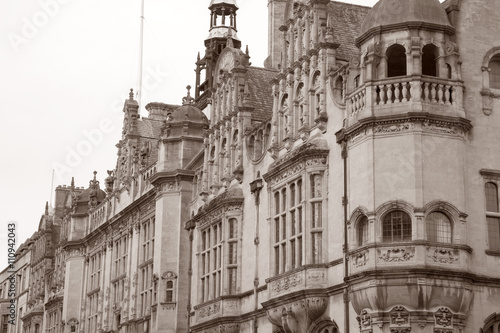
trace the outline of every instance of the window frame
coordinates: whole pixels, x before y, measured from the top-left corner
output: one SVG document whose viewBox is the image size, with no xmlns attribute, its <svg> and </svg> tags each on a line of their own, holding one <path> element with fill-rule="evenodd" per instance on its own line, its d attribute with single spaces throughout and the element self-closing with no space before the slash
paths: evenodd
<svg viewBox="0 0 500 333">
<path fill-rule="evenodd" d="M 487 238 L 488 242 L 488 247 L 487 251 L 491 254 L 500 254 L 500 200 L 499 185 L 498 181 L 489 179 L 485 180 L 483 188 L 484 188 L 485 207 L 486 223 L 486 228 L 488 236 Z M 496 189 L 496 211 L 490 211 L 488 205 L 488 200 L 487 187 L 488 183 L 494 185 Z M 496 224 L 496 230 L 492 230 L 494 224 Z M 496 237 L 494 236 L 496 231 Z"/>
<path fill-rule="evenodd" d="M 411 215 L 405 210 L 401 208 L 395 208 L 397 209 L 392 209 L 386 212 L 382 215 L 380 220 L 381 224 L 382 233 L 381 234 L 382 238 L 382 242 L 388 244 L 392 243 L 407 242 L 411 242 L 413 239 L 413 220 Z M 405 231 L 403 223 L 405 223 L 402 219 L 401 224 L 402 222 L 401 229 L 401 239 L 394 240 L 394 228 L 392 217 L 391 220 L 391 240 L 386 239 L 385 230 L 386 218 L 397 212 L 400 212 L 408 217 L 409 221 L 409 227 L 410 225 L 409 235 L 405 236 L 410 238 L 405 240 L 404 230 Z M 401 217 L 404 218 L 404 215 Z"/>
<path fill-rule="evenodd" d="M 198 302 L 201 303 L 209 302 L 224 296 L 232 296 L 240 293 L 241 259 L 241 214 L 239 210 L 234 210 L 223 214 L 206 225 L 199 229 L 198 256 L 198 277 L 200 281 L 198 291 Z"/>
<path fill-rule="evenodd" d="M 302 177 L 296 177 L 281 186 L 276 188 L 273 192 L 273 208 L 274 212 L 273 217 L 272 236 L 273 258 L 273 272 L 275 276 L 282 274 L 290 270 L 300 267 L 304 265 L 304 224 L 305 220 L 304 215 L 304 183 Z"/>
<path fill-rule="evenodd" d="M 425 217 L 426 240 L 433 242 L 447 244 L 453 244 L 454 242 L 454 234 L 455 224 L 452 217 L 446 212 L 438 209 L 439 210 L 433 210 L 428 212 Z M 436 239 L 431 239 L 430 234 L 430 217 L 432 214 L 436 214 L 438 213 L 443 215 L 447 218 L 449 225 L 449 239 L 450 240 L 446 241 L 439 240 L 438 231 L 436 231 Z M 436 228 L 438 228 L 437 225 Z"/>
</svg>

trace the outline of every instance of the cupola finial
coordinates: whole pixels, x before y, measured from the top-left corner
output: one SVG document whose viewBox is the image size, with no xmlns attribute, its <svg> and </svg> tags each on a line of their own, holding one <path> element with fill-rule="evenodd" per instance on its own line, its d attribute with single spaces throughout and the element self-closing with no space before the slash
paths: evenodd
<svg viewBox="0 0 500 333">
<path fill-rule="evenodd" d="M 191 97 L 190 92 L 191 86 L 189 85 L 186 87 L 187 91 L 187 96 L 182 98 L 182 105 L 193 105 L 194 103 L 194 98 Z"/>
</svg>

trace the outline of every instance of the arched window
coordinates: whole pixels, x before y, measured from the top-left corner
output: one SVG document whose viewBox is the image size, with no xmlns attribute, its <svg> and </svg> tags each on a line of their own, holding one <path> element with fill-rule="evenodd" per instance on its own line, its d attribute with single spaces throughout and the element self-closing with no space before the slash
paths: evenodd
<svg viewBox="0 0 500 333">
<path fill-rule="evenodd" d="M 446 78 L 451 79 L 452 77 L 452 69 L 451 65 L 447 63 L 446 65 L 447 71 L 447 73 Z"/>
<path fill-rule="evenodd" d="M 262 156 L 263 150 L 263 142 L 264 138 L 263 131 L 261 130 L 259 130 L 257 134 L 257 137 L 255 143 L 255 151 L 254 156 L 255 158 L 259 158 Z"/>
<path fill-rule="evenodd" d="M 496 89 L 500 89 L 500 54 L 496 54 L 496 55 L 492 57 L 490 61 L 488 66 L 490 70 L 489 74 L 490 82 L 490 88 Z"/>
<path fill-rule="evenodd" d="M 357 226 L 358 246 L 362 246 L 367 244 L 368 240 L 368 220 L 366 216 L 362 216 L 358 221 Z"/>
<path fill-rule="evenodd" d="M 485 324 L 483 328 L 482 327 L 482 332 L 487 333 L 498 333 L 500 330 L 500 313 L 493 313 L 484 320 Z"/>
<path fill-rule="evenodd" d="M 388 48 L 386 53 L 387 59 L 387 77 L 403 76 L 407 75 L 407 69 L 406 54 L 405 49 L 402 45 L 398 44 L 394 44 Z"/>
<path fill-rule="evenodd" d="M 339 75 L 335 82 L 334 94 L 335 98 L 338 102 L 343 103 L 344 99 L 344 81 L 342 76 L 340 75 Z"/>
<path fill-rule="evenodd" d="M 359 87 L 360 81 L 360 75 L 357 75 L 354 79 L 353 84 L 354 88 L 355 88 Z"/>
<path fill-rule="evenodd" d="M 170 280 L 166 282 L 166 302 L 173 302 L 173 290 L 174 286 L 173 285 L 173 281 Z"/>
<path fill-rule="evenodd" d="M 389 242 L 410 241 L 412 234 L 412 224 L 410 216 L 406 213 L 400 210 L 396 210 L 391 212 L 384 216 L 382 225 L 383 231 L 383 242 Z"/>
<path fill-rule="evenodd" d="M 422 60 L 422 74 L 424 75 L 433 76 L 437 76 L 437 64 L 438 50 L 436 46 L 432 44 L 428 44 L 423 47 Z"/>
<path fill-rule="evenodd" d="M 265 137 L 264 147 L 266 148 L 268 147 L 270 143 L 271 133 L 271 128 L 272 128 L 271 124 L 268 124 L 266 128 Z"/>
<path fill-rule="evenodd" d="M 255 143 L 255 137 L 253 134 L 248 140 L 247 150 L 248 152 L 248 156 L 252 159 L 254 159 Z"/>
<path fill-rule="evenodd" d="M 433 212 L 428 214 L 426 219 L 427 239 L 430 241 L 435 242 L 452 243 L 452 226 L 449 218 L 444 214 L 440 212 Z"/>
<path fill-rule="evenodd" d="M 320 72 L 316 72 L 314 75 L 313 81 L 312 85 L 314 90 L 313 107 L 313 111 L 310 113 L 313 115 L 313 119 L 314 118 L 318 117 L 320 112 L 321 112 L 321 97 L 320 76 Z"/>
</svg>

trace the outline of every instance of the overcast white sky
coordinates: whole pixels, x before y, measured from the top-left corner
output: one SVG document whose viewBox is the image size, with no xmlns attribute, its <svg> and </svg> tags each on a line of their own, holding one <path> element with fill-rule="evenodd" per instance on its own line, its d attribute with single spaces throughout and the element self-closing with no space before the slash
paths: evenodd
<svg viewBox="0 0 500 333">
<path fill-rule="evenodd" d="M 0 243 L 5 244 L 8 221 L 18 222 L 18 245 L 36 231 L 46 202 L 51 198 L 52 171 L 55 167 L 54 185 L 70 184 L 71 176 L 75 177 L 76 186 L 87 186 L 94 170 L 98 172 L 98 178 L 102 185 L 107 170 L 116 167 L 116 144 L 121 137 L 122 106 L 130 88 L 137 88 L 138 66 L 140 0 L 0 0 L 0 100 L 2 112 L 0 190 Z M 194 86 L 196 53 L 205 51 L 203 41 L 208 35 L 209 21 L 208 0 L 145 0 L 144 90 L 142 104 L 154 101 L 180 104 L 187 85 Z M 243 45 L 248 45 L 253 66 L 262 66 L 267 54 L 267 0 L 238 0 L 238 35 Z M 377 0 L 345 0 L 351 3 L 373 6 Z M 0 271 L 7 253 L 2 245 L 0 249 Z"/>
</svg>

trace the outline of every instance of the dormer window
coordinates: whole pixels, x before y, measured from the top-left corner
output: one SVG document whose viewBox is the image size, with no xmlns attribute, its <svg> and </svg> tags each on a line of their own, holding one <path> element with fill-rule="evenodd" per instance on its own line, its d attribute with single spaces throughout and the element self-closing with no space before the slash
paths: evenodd
<svg viewBox="0 0 500 333">
<path fill-rule="evenodd" d="M 407 64 L 405 48 L 399 44 L 394 44 L 388 48 L 386 53 L 387 59 L 387 77 L 406 76 L 407 74 Z"/>
</svg>

